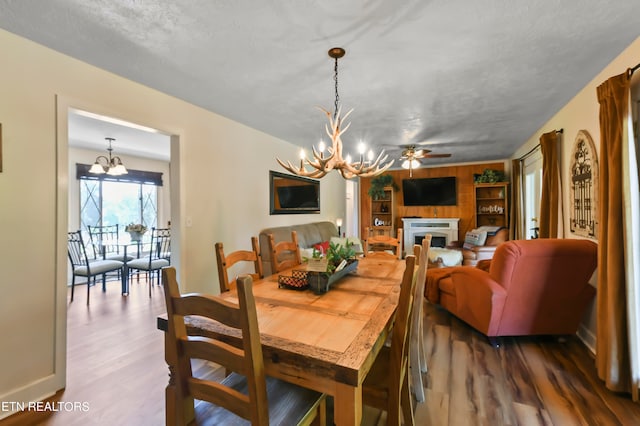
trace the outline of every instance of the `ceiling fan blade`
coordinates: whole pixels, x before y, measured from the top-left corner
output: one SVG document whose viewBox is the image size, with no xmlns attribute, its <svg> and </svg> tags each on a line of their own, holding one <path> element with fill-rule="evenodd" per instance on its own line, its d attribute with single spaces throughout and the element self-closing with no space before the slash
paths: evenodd
<svg viewBox="0 0 640 426">
<path fill-rule="evenodd" d="M 451 157 L 451 154 L 427 154 L 421 157 L 422 158 L 444 158 Z"/>
</svg>

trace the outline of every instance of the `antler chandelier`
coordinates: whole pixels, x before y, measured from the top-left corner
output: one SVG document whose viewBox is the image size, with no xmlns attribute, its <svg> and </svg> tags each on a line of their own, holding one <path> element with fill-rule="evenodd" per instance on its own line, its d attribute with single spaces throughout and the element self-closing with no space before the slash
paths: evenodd
<svg viewBox="0 0 640 426">
<path fill-rule="evenodd" d="M 328 154 L 325 158 L 324 152 L 325 148 L 323 142 L 319 143 L 318 150 L 312 146 L 313 159 L 308 159 L 302 149 L 300 155 L 300 166 L 296 167 L 290 162 L 285 163 L 277 158 L 278 163 L 284 168 L 295 175 L 314 178 L 321 178 L 334 169 L 339 171 L 344 179 L 349 179 L 355 177 L 369 177 L 381 174 L 393 164 L 393 160 L 381 166 L 389 157 L 382 151 L 374 161 L 370 161 L 373 157 L 371 152 L 369 161 L 365 161 L 364 147 L 360 147 L 360 160 L 353 163 L 349 155 L 345 160 L 343 156 L 343 145 L 341 139 L 342 134 L 348 129 L 351 123 L 342 126 L 344 121 L 354 109 L 350 110 L 342 117 L 338 91 L 338 59 L 344 56 L 345 50 L 341 48 L 333 48 L 328 51 L 329 56 L 335 60 L 334 69 L 335 93 L 334 111 L 333 115 L 323 108 L 319 108 L 327 115 L 329 123 L 325 125 L 325 130 L 331 141 L 331 146 L 327 148 Z M 305 165 L 311 166 L 309 171 Z"/>
</svg>

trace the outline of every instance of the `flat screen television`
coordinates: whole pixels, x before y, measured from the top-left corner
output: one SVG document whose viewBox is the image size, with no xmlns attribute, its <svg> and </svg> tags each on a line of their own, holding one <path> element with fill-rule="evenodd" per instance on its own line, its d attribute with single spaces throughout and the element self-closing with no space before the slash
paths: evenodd
<svg viewBox="0 0 640 426">
<path fill-rule="evenodd" d="M 285 214 L 320 213 L 320 182 L 312 179 L 270 171 L 270 214 Z"/>
<path fill-rule="evenodd" d="M 426 178 L 408 179 L 402 180 L 404 206 L 453 206 L 457 205 L 457 197 L 456 176 L 451 177 Z"/>
<path fill-rule="evenodd" d="M 298 186 L 288 186 L 278 187 L 277 189 L 280 205 L 283 209 L 308 208 L 317 208 L 319 196 L 316 185 L 302 185 Z"/>
</svg>

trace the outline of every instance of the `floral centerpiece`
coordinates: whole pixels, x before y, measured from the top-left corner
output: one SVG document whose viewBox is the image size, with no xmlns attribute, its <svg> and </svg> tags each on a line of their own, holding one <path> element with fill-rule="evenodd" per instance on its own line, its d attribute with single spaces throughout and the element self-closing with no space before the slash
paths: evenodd
<svg viewBox="0 0 640 426">
<path fill-rule="evenodd" d="M 279 275 L 278 280 L 278 287 L 297 290 L 304 290 L 309 288 L 317 294 L 322 294 L 327 292 L 331 285 L 347 274 L 355 271 L 358 265 L 358 261 L 356 257 L 356 252 L 353 248 L 354 242 L 347 242 L 345 246 L 330 242 L 325 252 L 316 248 L 313 251 L 312 257 L 303 259 L 307 262 L 305 270 L 298 270 L 294 269 L 291 276 L 283 275 Z"/>
<path fill-rule="evenodd" d="M 135 224 L 131 223 L 125 227 L 125 231 L 129 233 L 132 241 L 140 241 L 140 238 L 141 240 L 143 234 L 147 231 L 147 227 L 142 224 Z"/>
<path fill-rule="evenodd" d="M 356 253 L 351 242 L 347 242 L 344 246 L 334 243 L 330 243 L 326 253 L 322 253 L 314 248 L 313 256 L 309 263 L 310 267 L 307 268 L 309 272 L 307 276 L 308 284 L 315 293 L 320 294 L 327 292 L 332 284 L 347 274 L 353 271 L 357 268 L 358 262 L 356 258 Z"/>
</svg>

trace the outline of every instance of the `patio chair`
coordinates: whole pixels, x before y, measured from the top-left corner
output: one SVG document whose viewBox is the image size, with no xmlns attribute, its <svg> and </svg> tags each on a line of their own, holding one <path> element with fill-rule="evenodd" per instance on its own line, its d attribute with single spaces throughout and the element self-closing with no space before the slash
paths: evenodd
<svg viewBox="0 0 640 426">
<path fill-rule="evenodd" d="M 160 270 L 170 265 L 171 249 L 171 233 L 170 228 L 152 228 L 151 234 L 150 249 L 149 255 L 142 258 L 131 260 L 126 265 L 130 275 L 135 271 L 145 271 L 149 273 L 149 297 L 151 297 L 151 287 L 153 283 L 153 274 L 156 273 L 156 284 L 160 286 Z"/>
<path fill-rule="evenodd" d="M 78 276 L 87 278 L 87 304 L 89 304 L 89 298 L 90 282 L 91 278 L 102 275 L 102 290 L 106 292 L 106 273 L 114 271 L 122 272 L 124 263 L 122 261 L 107 259 L 91 259 L 87 254 L 81 231 L 79 230 L 72 232 L 68 232 L 68 255 L 72 269 L 72 280 L 71 301 L 74 301 L 74 292 L 76 280 Z"/>
</svg>

